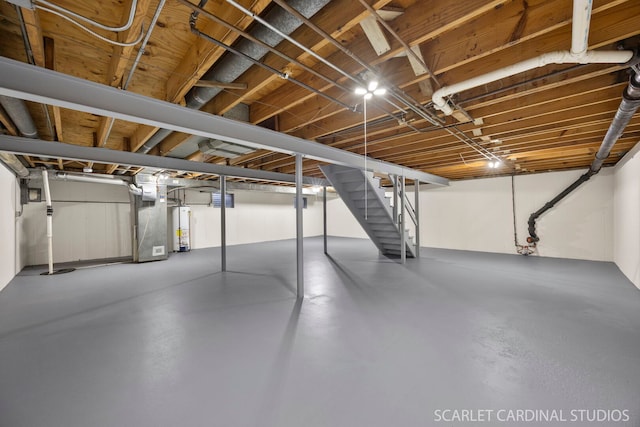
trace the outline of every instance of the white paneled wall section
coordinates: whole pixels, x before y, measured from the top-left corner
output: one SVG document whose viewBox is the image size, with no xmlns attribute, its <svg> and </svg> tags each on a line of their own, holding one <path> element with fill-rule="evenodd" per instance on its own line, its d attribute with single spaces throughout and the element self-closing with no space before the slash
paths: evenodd
<svg viewBox="0 0 640 427">
<path fill-rule="evenodd" d="M 51 187 L 54 210 L 54 263 L 74 261 L 126 257 L 131 256 L 131 217 L 127 188 L 118 186 L 58 181 L 51 181 Z M 236 208 L 227 210 L 227 244 L 232 245 L 295 238 L 295 210 L 293 206 L 293 194 L 285 194 L 264 192 L 234 191 Z M 211 207 L 211 196 L 209 191 L 188 190 L 186 194 L 186 204 L 192 206 L 191 231 L 193 249 L 220 246 L 220 209 Z M 33 203 L 25 206 L 22 230 L 24 237 L 22 241 L 26 265 L 46 264 L 46 228 L 44 203 Z M 308 195 L 308 207 L 304 213 L 304 236 L 314 236 L 322 234 L 322 197 Z M 168 233 L 168 239 L 171 244 L 172 235 Z M 170 216 L 167 224 L 171 224 Z"/>
<path fill-rule="evenodd" d="M 618 163 L 615 169 L 614 221 L 614 260 L 623 273 L 640 289 L 640 143 Z"/>
<path fill-rule="evenodd" d="M 243 191 L 237 190 L 232 192 L 235 197 L 235 208 L 227 210 L 227 245 L 234 245 L 295 238 L 295 211 L 293 203 L 294 195 L 268 192 Z M 211 197 L 209 192 L 200 192 L 192 190 L 186 192 L 186 204 L 192 208 L 191 228 L 193 249 L 220 246 L 220 209 L 210 207 Z M 322 196 L 307 195 L 308 207 L 304 211 L 304 237 L 321 235 L 323 231 L 322 212 Z"/>
<path fill-rule="evenodd" d="M 511 176 L 461 181 L 453 181 L 449 187 L 431 187 L 424 184 L 421 188 L 421 246 L 429 247 L 516 254 L 513 229 Z M 539 254 L 543 256 L 608 261 L 613 261 L 613 202 L 614 180 L 612 169 L 604 169 L 598 174 L 538 220 L 538 233 L 541 238 Z M 568 171 L 519 176 L 515 178 L 516 223 L 520 242 L 524 243 L 527 236 L 527 221 L 530 214 L 538 209 L 576 179 L 583 171 Z M 332 199 L 329 204 L 329 235 L 366 238 L 367 236 L 340 199 Z M 413 201 L 412 187 L 407 187 L 409 198 Z"/>
<path fill-rule="evenodd" d="M 53 243 L 54 263 L 86 260 L 128 257 L 132 255 L 131 242 L 131 222 L 128 190 L 123 186 L 69 182 L 51 180 L 50 184 L 54 210 L 53 223 Z M 26 265 L 38 265 L 47 263 L 46 236 L 46 225 L 45 220 L 46 208 L 44 203 L 30 203 L 24 207 L 22 227 L 23 243 L 26 255 Z"/>
<path fill-rule="evenodd" d="M 17 250 L 16 227 L 16 222 L 20 220 L 16 218 L 16 211 L 20 209 L 19 200 L 18 182 L 13 174 L 2 164 L 0 164 L 0 290 L 3 289 L 21 268 L 21 261 Z"/>
</svg>

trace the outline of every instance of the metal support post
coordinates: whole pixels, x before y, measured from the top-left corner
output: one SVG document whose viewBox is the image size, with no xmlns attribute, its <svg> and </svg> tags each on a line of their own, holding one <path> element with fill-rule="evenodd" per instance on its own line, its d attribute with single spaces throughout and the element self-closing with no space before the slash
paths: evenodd
<svg viewBox="0 0 640 427">
<path fill-rule="evenodd" d="M 414 198 L 415 200 L 414 205 L 414 209 L 416 221 L 415 228 L 415 250 L 416 258 L 419 258 L 420 254 L 420 214 L 419 210 L 420 200 L 420 180 L 414 180 Z"/>
<path fill-rule="evenodd" d="M 323 188 L 323 215 L 324 247 L 324 254 L 328 254 L 327 235 L 327 188 L 325 185 Z"/>
<path fill-rule="evenodd" d="M 302 186 L 302 154 L 296 154 L 295 163 L 296 198 L 296 241 L 297 251 L 296 255 L 297 273 L 297 299 L 304 299 L 304 286 L 303 263 L 303 209 Z"/>
<path fill-rule="evenodd" d="M 394 175 L 390 175 L 393 187 L 393 220 L 394 224 L 398 224 L 398 187 L 399 183 L 398 180 L 398 176 Z"/>
<path fill-rule="evenodd" d="M 223 272 L 226 271 L 226 208 L 226 176 L 222 175 L 219 178 L 220 182 L 221 218 L 221 269 Z"/>
<path fill-rule="evenodd" d="M 401 260 L 402 264 L 406 263 L 406 239 L 405 230 L 406 226 L 405 215 L 405 177 L 403 174 L 400 178 L 400 198 L 400 225 L 401 247 Z"/>
</svg>

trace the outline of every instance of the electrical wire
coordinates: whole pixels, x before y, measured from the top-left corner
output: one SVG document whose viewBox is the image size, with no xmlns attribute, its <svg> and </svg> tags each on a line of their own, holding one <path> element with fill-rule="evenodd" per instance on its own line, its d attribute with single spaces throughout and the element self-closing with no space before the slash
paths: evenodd
<svg viewBox="0 0 640 427">
<path fill-rule="evenodd" d="M 52 9 L 45 7 L 36 5 L 37 8 L 55 15 L 69 22 L 78 27 L 84 31 L 90 34 L 99 39 L 114 45 L 125 47 L 135 46 L 137 44 L 143 39 L 145 33 L 144 30 L 144 26 L 141 26 L 141 30 L 139 35 L 137 39 L 132 42 L 118 42 L 105 37 L 86 27 L 80 23 L 65 15 Z"/>
<path fill-rule="evenodd" d="M 107 26 L 91 19 L 45 0 L 37 0 L 37 2 L 57 11 L 71 16 L 79 20 L 107 31 L 120 32 L 127 30 L 132 26 L 135 16 L 135 12 L 137 8 L 137 4 L 138 0 L 133 0 L 131 6 L 127 23 L 124 26 L 116 27 Z M 36 8 L 46 9 L 36 4 Z"/>
</svg>

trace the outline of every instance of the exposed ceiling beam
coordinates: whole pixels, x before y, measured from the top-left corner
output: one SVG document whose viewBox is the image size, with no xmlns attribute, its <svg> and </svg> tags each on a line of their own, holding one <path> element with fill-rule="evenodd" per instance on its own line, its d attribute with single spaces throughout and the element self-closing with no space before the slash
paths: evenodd
<svg viewBox="0 0 640 427">
<path fill-rule="evenodd" d="M 44 40 L 44 52 L 45 64 L 46 68 L 51 70 L 55 70 L 55 47 L 54 40 L 50 38 L 46 37 Z M 58 141 L 64 141 L 63 137 L 62 116 L 60 108 L 56 106 L 52 106 L 52 110 L 54 119 L 55 136 Z M 59 162 L 60 169 L 63 169 L 63 165 Z"/>
<path fill-rule="evenodd" d="M 114 45 L 113 52 L 107 71 L 107 76 L 106 83 L 114 87 L 122 87 L 125 71 L 131 55 L 134 50 L 134 46 L 124 46 Z M 133 22 L 130 28 L 124 32 L 118 33 L 118 41 L 123 42 L 128 42 L 136 38 L 139 34 L 151 3 L 151 0 L 138 0 L 137 6 Z M 106 146 L 109 135 L 114 123 L 114 118 L 102 116 L 99 120 L 97 131 L 96 131 L 98 146 L 102 147 Z M 148 28 L 147 31 L 152 31 L 152 28 Z M 110 165 L 111 168 L 116 165 Z"/>
<path fill-rule="evenodd" d="M 490 2 L 475 0 L 469 0 L 462 2 L 452 2 L 448 0 L 439 0 L 432 2 L 419 1 L 407 9 L 403 15 L 392 22 L 394 28 L 399 29 L 398 34 L 411 45 L 420 44 L 423 40 L 428 40 L 471 20 L 503 3 L 508 0 L 494 0 Z M 288 82 L 285 87 L 274 96 L 270 95 L 251 109 L 250 122 L 257 123 L 312 98 L 317 96 Z M 390 40 L 392 49 L 380 57 L 372 50 L 367 37 L 360 37 L 348 46 L 349 50 L 357 53 L 360 58 L 373 65 L 381 63 L 393 57 L 404 49 L 396 40 Z M 354 75 L 362 71 L 362 67 L 352 61 L 345 63 L 343 52 L 336 52 L 327 58 L 331 63 L 342 64 L 342 68 Z M 281 131 L 286 131 L 300 126 L 297 112 L 295 116 L 282 115 Z M 334 71 L 319 65 L 318 70 L 340 82 L 344 82 L 345 78 L 340 76 Z M 343 94 L 341 90 L 326 85 L 319 89 L 334 97 Z M 318 100 L 317 104 L 323 106 L 327 105 L 329 110 L 336 112 L 340 110 L 322 100 Z M 306 84 L 313 84 L 311 76 L 305 75 L 298 78 Z M 433 20 L 424 23 L 424 16 L 434 16 Z M 288 124 L 292 120 L 296 124 Z"/>
<path fill-rule="evenodd" d="M 36 9 L 20 8 L 27 32 L 28 41 L 31 47 L 33 57 L 35 64 L 41 67 L 45 66 L 44 42 L 38 13 Z"/>
<path fill-rule="evenodd" d="M 185 54 L 167 82 L 167 100 L 177 102 L 184 97 L 187 93 L 225 52 L 224 50 L 199 37 L 194 36 L 194 45 Z M 223 42 L 228 45 L 232 45 L 240 37 L 238 33 L 231 32 L 210 21 L 205 22 L 202 31 Z M 254 20 L 232 8 L 218 10 L 220 18 L 228 22 L 235 22 L 237 28 L 245 30 Z M 272 0 L 258 0 L 252 3 L 251 11 L 259 16 Z"/>
<path fill-rule="evenodd" d="M 260 67 L 253 67 L 244 74 L 243 79 L 247 81 L 247 90 L 241 94 L 221 93 L 201 109 L 204 111 L 221 115 L 243 102 L 249 100 L 264 92 L 267 87 L 272 91 L 285 83 L 280 77 Z M 336 39 L 357 25 L 368 13 L 351 0 L 333 0 L 331 6 L 342 12 L 337 14 L 323 8 L 310 19 L 321 28 L 336 28 L 330 35 Z M 310 47 L 311 51 L 320 52 L 326 49 L 330 42 L 326 39 L 313 32 L 305 32 L 304 26 L 293 33 L 293 37 L 300 43 Z M 286 69 L 292 76 L 296 77 L 303 71 L 299 67 L 272 53 L 267 53 L 262 61 L 274 69 Z M 286 42 L 277 46 L 281 52 L 307 65 L 312 65 L 315 60 L 308 52 L 302 52 L 293 44 Z M 161 154 L 165 155 L 188 140 L 189 135 L 179 135 L 169 140 L 162 141 Z M 382 7 L 392 0 L 375 0 L 372 7 L 377 8 Z M 315 87 L 316 83 L 311 83 L 310 87 Z M 260 122 L 251 122 L 255 124 Z"/>
<path fill-rule="evenodd" d="M 105 164 L 118 164 L 133 167 L 146 167 L 180 171 L 247 178 L 259 180 L 290 183 L 295 181 L 295 175 L 237 167 L 218 165 L 173 158 L 156 156 L 94 147 L 86 147 L 62 143 L 53 143 L 45 141 L 14 136 L 0 135 L 0 150 L 13 153 L 27 155 L 45 155 L 67 160 L 95 162 Z M 327 180 L 309 177 L 304 177 L 303 183 L 313 185 L 331 185 Z"/>
<path fill-rule="evenodd" d="M 0 58 L 0 94 L 37 102 L 41 102 L 99 115 L 112 117 L 123 120 L 197 135 L 290 154 L 297 153 L 302 154 L 306 157 L 326 162 L 361 168 L 364 166 L 363 157 L 353 153 L 244 123 L 208 114 L 144 96 L 47 70 L 5 58 Z M 398 175 L 438 185 L 448 185 L 448 179 L 374 159 L 369 159 L 367 163 L 370 169 L 378 172 Z"/>
</svg>

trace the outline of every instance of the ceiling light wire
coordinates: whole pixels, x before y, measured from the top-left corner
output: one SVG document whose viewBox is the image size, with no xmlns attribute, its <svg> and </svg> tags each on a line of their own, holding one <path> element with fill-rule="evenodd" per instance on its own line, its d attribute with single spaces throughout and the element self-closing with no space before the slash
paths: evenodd
<svg viewBox="0 0 640 427">
<path fill-rule="evenodd" d="M 128 19 L 125 25 L 118 27 L 114 27 L 105 25 L 72 11 L 45 0 L 36 0 L 36 7 L 41 9 L 50 11 L 52 9 L 58 12 L 68 15 L 91 25 L 107 31 L 120 32 L 127 30 L 132 26 L 135 16 L 138 0 L 132 0 Z M 48 9 L 37 4 L 41 4 L 48 7 Z"/>
<path fill-rule="evenodd" d="M 99 34 L 88 28 L 82 24 L 63 14 L 52 9 L 42 6 L 36 5 L 36 8 L 50 13 L 55 15 L 71 23 L 86 32 L 101 40 L 111 44 L 124 47 L 128 47 L 137 45 L 143 38 L 145 34 L 144 30 L 144 26 L 141 26 L 141 30 L 139 35 L 137 39 L 131 42 L 120 42 L 112 40 Z"/>
</svg>

